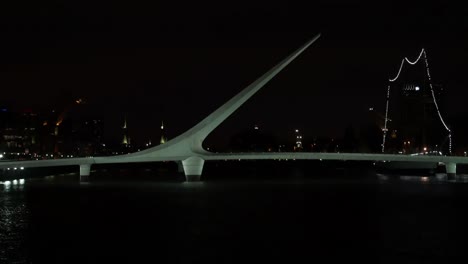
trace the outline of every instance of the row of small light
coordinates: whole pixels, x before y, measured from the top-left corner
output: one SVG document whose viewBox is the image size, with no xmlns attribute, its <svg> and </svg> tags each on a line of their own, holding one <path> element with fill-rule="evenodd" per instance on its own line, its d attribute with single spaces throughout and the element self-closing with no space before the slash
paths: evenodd
<svg viewBox="0 0 468 264">
<path fill-rule="evenodd" d="M 29 154 L 23 153 L 25 154 L 18 153 L 14 154 L 16 153 L 11 153 L 11 155 L 27 155 L 31 156 L 33 154 Z M 73 158 L 74 156 L 72 155 L 68 155 L 64 156 L 66 155 L 61 154 L 60 157 L 65 157 L 70 158 L 68 157 Z M 0 154 L 0 158 L 2 158 L 6 155 L 5 151 L 3 154 Z M 42 155 L 34 154 L 34 157 L 38 157 L 38 158 L 42 157 Z M 52 158 L 55 156 L 52 154 L 50 154 L 50 157 Z M 49 157 L 49 154 L 45 154 L 45 157 Z"/>
<path fill-rule="evenodd" d="M 445 128 L 448 132 L 449 142 L 449 153 L 452 154 L 452 142 L 451 131 L 444 121 L 439 109 L 435 96 L 433 87 L 430 73 L 429 68 L 426 51 L 422 49 L 418 57 L 415 61 L 410 61 L 406 56 L 402 61 L 399 69 L 397 75 L 393 78 L 389 78 L 389 83 L 387 88 L 386 109 L 384 124 L 383 134 L 382 153 L 383 153 L 385 149 L 386 135 L 388 130 L 387 126 L 388 116 L 388 112 L 390 97 L 390 91 L 391 87 L 390 83 L 396 81 L 399 77 L 403 67 L 405 61 L 411 65 L 414 65 L 419 62 L 423 54 L 425 62 L 426 71 L 433 100 L 440 120 Z"/>
<path fill-rule="evenodd" d="M 18 170 L 18 168 L 19 167 L 14 167 L 13 170 Z M 24 167 L 20 167 L 19 169 L 22 170 L 24 170 Z M 12 168 L 7 168 L 7 170 L 10 170 Z"/>
<path fill-rule="evenodd" d="M 24 179 L 15 180 L 17 179 L 11 181 L 7 181 L 1 182 L 0 183 L 2 183 L 7 186 L 9 186 L 11 184 L 15 185 L 18 184 L 22 185 L 26 182 L 25 181 Z"/>
</svg>

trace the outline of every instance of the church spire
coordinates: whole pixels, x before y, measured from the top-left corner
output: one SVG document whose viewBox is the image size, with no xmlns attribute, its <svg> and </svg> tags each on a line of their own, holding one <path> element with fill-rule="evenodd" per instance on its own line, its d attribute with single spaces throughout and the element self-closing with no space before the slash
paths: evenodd
<svg viewBox="0 0 468 264">
<path fill-rule="evenodd" d="M 161 125 L 161 135 L 160 144 L 162 144 L 166 143 L 167 139 L 165 136 L 164 129 L 164 124 L 162 120 Z"/>
<path fill-rule="evenodd" d="M 122 128 L 123 130 L 123 137 L 122 144 L 124 145 L 128 145 L 129 143 L 129 141 L 127 135 L 127 117 L 125 114 L 124 119 L 124 124 Z"/>
</svg>

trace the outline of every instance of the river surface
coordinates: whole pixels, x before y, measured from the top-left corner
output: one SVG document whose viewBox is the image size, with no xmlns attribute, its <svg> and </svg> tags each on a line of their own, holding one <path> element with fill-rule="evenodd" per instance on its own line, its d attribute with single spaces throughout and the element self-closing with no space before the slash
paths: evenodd
<svg viewBox="0 0 468 264">
<path fill-rule="evenodd" d="M 466 262 L 468 253 L 468 185 L 463 182 L 449 182 L 437 177 L 394 176 L 380 175 L 358 179 L 345 179 L 231 180 L 197 183 L 133 181 L 108 181 L 80 183 L 76 176 L 62 176 L 0 183 L 0 263 L 242 263 L 246 261 L 296 263 L 319 261 L 389 263 L 429 263 Z"/>
</svg>

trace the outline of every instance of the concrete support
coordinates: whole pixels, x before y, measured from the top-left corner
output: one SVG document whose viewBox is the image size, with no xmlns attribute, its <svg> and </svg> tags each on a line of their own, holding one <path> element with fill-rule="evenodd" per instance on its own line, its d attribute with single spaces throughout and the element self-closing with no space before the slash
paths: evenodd
<svg viewBox="0 0 468 264">
<path fill-rule="evenodd" d="M 458 164 L 449 162 L 447 163 L 445 163 L 446 171 L 447 175 L 447 179 L 450 180 L 455 180 L 456 176 L 456 165 Z"/>
<path fill-rule="evenodd" d="M 85 182 L 89 180 L 91 165 L 92 164 L 83 164 L 78 166 L 80 166 L 80 181 Z"/>
<path fill-rule="evenodd" d="M 183 166 L 182 161 L 176 161 L 177 165 L 178 172 L 180 173 L 184 172 L 184 170 Z"/>
<path fill-rule="evenodd" d="M 186 181 L 191 182 L 196 181 L 200 181 L 204 163 L 204 161 L 202 158 L 195 156 L 186 159 L 182 161 L 182 163 L 186 178 Z"/>
</svg>

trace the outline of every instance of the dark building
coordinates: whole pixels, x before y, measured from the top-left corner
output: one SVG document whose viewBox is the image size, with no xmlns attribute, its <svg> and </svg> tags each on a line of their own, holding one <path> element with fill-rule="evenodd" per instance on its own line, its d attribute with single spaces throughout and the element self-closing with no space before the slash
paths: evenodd
<svg viewBox="0 0 468 264">
<path fill-rule="evenodd" d="M 382 130 L 384 127 L 385 115 L 378 111 L 372 107 L 370 107 L 363 116 L 363 121 L 358 126 L 358 133 L 357 152 L 364 153 L 380 153 L 382 148 Z M 346 136 L 346 130 L 345 133 Z"/>
<path fill-rule="evenodd" d="M 73 144 L 73 151 L 74 155 L 79 156 L 88 156 L 103 155 L 108 154 L 106 150 L 106 146 L 103 140 L 103 123 L 102 119 L 98 118 L 91 118 L 82 120 L 79 121 L 75 121 L 73 125 L 72 136 L 72 140 L 65 140 Z"/>
</svg>

